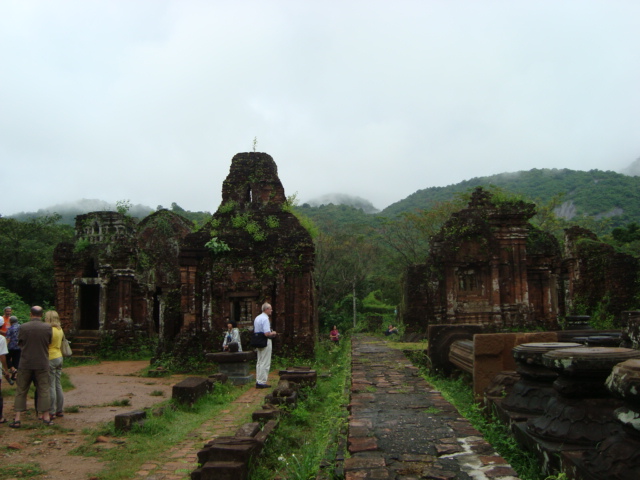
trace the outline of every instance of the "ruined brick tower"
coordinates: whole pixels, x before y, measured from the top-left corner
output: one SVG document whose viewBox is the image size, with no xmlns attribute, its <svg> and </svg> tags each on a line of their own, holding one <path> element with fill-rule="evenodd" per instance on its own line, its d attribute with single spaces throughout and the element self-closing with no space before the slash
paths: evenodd
<svg viewBox="0 0 640 480">
<path fill-rule="evenodd" d="M 561 264 L 560 248 L 557 241 L 551 235 L 534 228 L 529 222 L 535 211 L 535 205 L 524 201 L 495 201 L 490 193 L 478 188 L 473 193 L 468 207 L 452 215 L 432 241 L 431 251 L 426 264 L 412 266 L 406 273 L 403 313 L 403 319 L 409 331 L 424 332 L 429 324 L 480 324 L 499 328 L 508 327 L 536 327 L 555 328 L 560 307 L 558 295 Z"/>
<path fill-rule="evenodd" d="M 238 322 L 239 328 L 252 328 L 254 319 L 260 312 L 262 303 L 269 302 L 273 305 L 272 326 L 279 334 L 274 343 L 274 349 L 309 354 L 313 352 L 317 324 L 312 273 L 314 265 L 314 246 L 310 235 L 290 211 L 274 160 L 267 153 L 239 153 L 233 157 L 229 174 L 222 185 L 222 203 L 210 222 L 197 232 L 189 235 L 184 240 L 180 256 L 181 282 L 181 306 L 185 329 L 220 332 L 229 319 Z"/>
</svg>

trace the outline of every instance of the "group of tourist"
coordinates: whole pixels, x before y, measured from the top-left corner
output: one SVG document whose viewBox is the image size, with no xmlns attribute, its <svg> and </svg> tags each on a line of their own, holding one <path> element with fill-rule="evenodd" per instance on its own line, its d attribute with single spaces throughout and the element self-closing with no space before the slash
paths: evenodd
<svg viewBox="0 0 640 480">
<path fill-rule="evenodd" d="M 63 417 L 64 397 L 61 384 L 63 357 L 61 348 L 64 335 L 58 313 L 52 310 L 45 313 L 41 306 L 33 306 L 30 311 L 30 321 L 20 325 L 17 317 L 11 315 L 12 311 L 11 307 L 5 307 L 0 328 L 0 371 L 10 384 L 17 384 L 14 404 L 15 416 L 9 427 L 14 428 L 21 428 L 21 413 L 26 410 L 27 395 L 32 382 L 36 389 L 36 411 L 42 413 L 40 420 L 46 425 L 53 425 L 53 418 Z M 0 387 L 0 424 L 8 422 L 3 415 L 3 404 Z M 7 328 L 3 328 L 6 324 L 11 325 Z"/>
</svg>

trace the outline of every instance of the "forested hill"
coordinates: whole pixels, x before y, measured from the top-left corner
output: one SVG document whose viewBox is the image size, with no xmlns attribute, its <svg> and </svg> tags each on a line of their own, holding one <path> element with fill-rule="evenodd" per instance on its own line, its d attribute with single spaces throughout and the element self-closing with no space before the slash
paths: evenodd
<svg viewBox="0 0 640 480">
<path fill-rule="evenodd" d="M 591 170 L 587 171 L 578 171 L 566 169 L 531 169 L 533 170 L 475 178 L 444 187 L 432 187 L 417 191 L 406 198 L 391 205 L 380 212 L 380 215 L 393 216 L 418 209 L 424 209 L 435 203 L 449 200 L 459 193 L 467 192 L 478 186 L 488 187 L 495 186 L 507 191 L 518 194 L 535 201 L 547 202 L 556 195 L 563 194 L 562 207 L 557 213 L 567 219 L 577 216 L 589 215 L 596 218 L 611 217 L 612 226 L 623 225 L 633 221 L 640 223 L 640 177 L 626 175 L 610 171 Z"/>
<path fill-rule="evenodd" d="M 296 208 L 314 221 L 324 231 L 336 231 L 346 227 L 355 232 L 375 224 L 380 217 L 392 218 L 402 213 L 429 208 L 435 204 L 453 199 L 459 194 L 469 192 L 477 186 L 489 187 L 494 186 L 506 191 L 524 196 L 528 200 L 546 204 L 555 196 L 562 195 L 556 214 L 568 220 L 585 215 L 597 219 L 610 217 L 609 228 L 626 225 L 631 222 L 640 223 L 640 176 L 631 176 L 609 171 L 578 171 L 566 169 L 535 169 L 475 178 L 444 187 L 432 187 L 420 190 L 376 213 L 365 213 L 372 210 L 363 207 L 368 201 L 347 195 L 330 199 L 335 202 L 312 207 L 308 202 Z M 70 204 L 58 205 L 30 213 L 24 213 L 10 216 L 20 220 L 56 213 L 62 215 L 61 223 L 73 225 L 75 216 L 79 214 L 97 210 L 112 210 L 114 206 L 98 200 L 83 200 Z M 201 225 L 209 219 L 210 212 L 188 212 L 173 202 L 170 209 Z M 129 204 L 129 214 L 138 218 L 142 218 L 155 210 L 146 206 Z"/>
</svg>

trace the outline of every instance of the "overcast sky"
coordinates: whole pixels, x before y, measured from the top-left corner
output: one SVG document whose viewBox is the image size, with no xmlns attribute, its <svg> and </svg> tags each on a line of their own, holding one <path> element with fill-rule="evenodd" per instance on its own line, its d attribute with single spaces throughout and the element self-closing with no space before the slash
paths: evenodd
<svg viewBox="0 0 640 480">
<path fill-rule="evenodd" d="M 7 215 L 85 198 L 169 206 L 175 201 L 185 209 L 216 211 L 233 154 L 250 151 L 255 136 L 258 150 L 273 156 L 287 195 L 297 192 L 302 202 L 333 191 L 361 196 L 381 209 L 422 188 L 449 185 L 472 177 L 537 168 L 555 168 L 620 170 L 640 157 L 640 4 L 637 0 L 569 1 L 342 0 L 338 1 L 148 0 L 60 1 L 0 0 L 0 214 Z"/>
</svg>

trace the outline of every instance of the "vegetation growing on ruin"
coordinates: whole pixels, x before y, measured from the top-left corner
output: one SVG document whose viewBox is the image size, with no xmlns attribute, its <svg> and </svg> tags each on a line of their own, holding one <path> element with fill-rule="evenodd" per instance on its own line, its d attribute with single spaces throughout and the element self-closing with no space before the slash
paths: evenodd
<svg viewBox="0 0 640 480">
<path fill-rule="evenodd" d="M 218 255 L 222 254 L 231 250 L 229 246 L 223 241 L 219 239 L 214 235 L 206 244 L 205 242 L 205 247 L 209 248 L 214 255 Z"/>
</svg>

